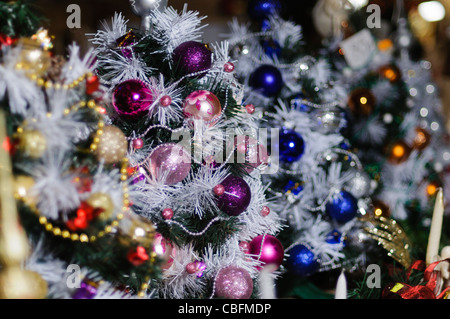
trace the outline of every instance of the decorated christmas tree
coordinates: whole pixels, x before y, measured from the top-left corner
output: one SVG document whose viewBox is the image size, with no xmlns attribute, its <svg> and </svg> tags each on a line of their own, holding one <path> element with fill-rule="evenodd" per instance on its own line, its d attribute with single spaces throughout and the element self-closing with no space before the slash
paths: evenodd
<svg viewBox="0 0 450 319">
<path fill-rule="evenodd" d="M 155 230 L 151 222 L 135 214 L 130 200 L 133 190 L 129 182 L 129 165 L 126 157 L 128 146 L 126 138 L 120 129 L 107 123 L 102 102 L 102 94 L 98 79 L 93 72 L 95 65 L 91 51 L 82 59 L 75 44 L 70 47 L 67 57 L 52 55 L 52 39 L 46 30 L 41 28 L 41 22 L 26 1 L 0 2 L 0 15 L 2 19 L 0 63 L 0 95 L 1 173 L 0 283 L 1 297 L 14 299 L 31 298 L 125 298 L 144 297 L 149 294 L 148 283 L 159 276 L 160 272 L 155 235 Z"/>
<path fill-rule="evenodd" d="M 272 158 L 269 164 L 271 174 L 263 175 L 263 180 L 268 183 L 269 208 L 278 212 L 288 225 L 279 236 L 286 248 L 287 257 L 284 265 L 288 269 L 281 281 L 279 289 L 284 295 L 306 298 L 328 298 L 333 296 L 320 289 L 334 288 L 340 271 L 346 271 L 359 277 L 369 262 L 390 259 L 383 247 L 369 237 L 370 232 L 380 226 L 374 219 L 374 203 L 370 197 L 377 184 L 365 169 L 346 133 L 348 127 L 346 115 L 348 87 L 341 73 L 333 68 L 332 60 L 318 48 L 313 48 L 303 41 L 301 26 L 281 16 L 283 4 L 278 1 L 251 1 L 248 8 L 250 22 L 241 25 L 236 19 L 230 23 L 231 33 L 228 37 L 236 62 L 236 74 L 245 87 L 244 104 L 254 111 L 262 127 L 272 128 L 271 145 Z M 409 262 L 409 252 L 405 247 L 407 241 L 392 255 L 406 266 Z"/>
<path fill-rule="evenodd" d="M 120 12 L 90 39 L 95 48 L 97 63 L 96 73 L 106 89 L 108 104 L 106 112 L 110 122 L 123 130 L 129 145 L 127 157 L 132 168 L 131 177 L 136 192 L 131 200 L 138 214 L 155 224 L 157 238 L 162 244 L 160 254 L 170 257 L 163 266 L 162 279 L 151 282 L 157 298 L 247 298 L 261 296 L 260 285 L 261 272 L 268 273 L 268 278 L 274 278 L 280 273 L 272 268 L 266 271 L 262 268 L 270 263 L 279 267 L 284 257 L 284 248 L 276 237 L 282 226 L 277 212 L 269 209 L 265 193 L 266 189 L 261 177 L 267 162 L 266 148 L 259 144 L 257 121 L 252 111 L 242 105 L 243 88 L 235 78 L 234 63 L 230 57 L 228 43 L 201 43 L 203 17 L 197 12 L 187 10 L 187 6 L 180 12 L 162 3 L 135 0 L 132 4 L 133 11 L 142 18 L 142 26 L 131 27 Z"/>
<path fill-rule="evenodd" d="M 395 1 L 393 14 L 375 28 L 369 26 L 366 6 L 360 9 L 339 7 L 340 14 L 326 16 L 324 7 L 316 6 L 315 22 L 318 26 L 323 19 L 336 20 L 337 27 L 332 30 L 320 30 L 324 43 L 321 53 L 327 56 L 334 69 L 342 75 L 340 81 L 348 92 L 346 115 L 348 126 L 345 135 L 353 146 L 365 169 L 377 183 L 372 198 L 375 217 L 382 219 L 394 219 L 401 225 L 410 241 L 411 259 L 423 260 L 426 267 L 448 253 L 440 251 L 449 243 L 449 215 L 443 212 L 449 196 L 448 175 L 448 135 L 438 87 L 433 78 L 431 63 L 425 60 L 418 49 L 418 42 L 411 31 L 402 1 Z M 362 284 L 353 296 L 368 297 L 367 291 Z M 379 243 L 383 244 L 383 237 L 370 233 Z M 432 217 L 442 227 L 432 227 Z M 393 280 L 388 274 L 386 280 Z M 435 245 L 431 250 L 430 243 Z"/>
</svg>

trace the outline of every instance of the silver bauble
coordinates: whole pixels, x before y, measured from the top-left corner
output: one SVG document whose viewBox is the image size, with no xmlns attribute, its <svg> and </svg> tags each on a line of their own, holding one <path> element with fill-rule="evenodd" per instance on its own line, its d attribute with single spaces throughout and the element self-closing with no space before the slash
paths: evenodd
<svg viewBox="0 0 450 319">
<path fill-rule="evenodd" d="M 343 114 L 343 112 L 335 108 L 322 108 L 315 111 L 314 114 L 317 120 L 317 128 L 320 133 L 326 134 L 337 133 L 343 128 L 345 124 L 345 120 Z"/>
<path fill-rule="evenodd" d="M 157 10 L 162 11 L 166 8 L 168 1 L 169 0 L 130 0 L 130 2 L 133 13 L 139 16 L 145 16 L 149 15 L 152 11 Z"/>
<path fill-rule="evenodd" d="M 369 175 L 364 171 L 354 170 L 354 172 L 352 172 L 353 177 L 345 184 L 345 189 L 357 198 L 360 198 L 364 196 L 370 195 L 371 191 L 371 179 Z"/>
</svg>

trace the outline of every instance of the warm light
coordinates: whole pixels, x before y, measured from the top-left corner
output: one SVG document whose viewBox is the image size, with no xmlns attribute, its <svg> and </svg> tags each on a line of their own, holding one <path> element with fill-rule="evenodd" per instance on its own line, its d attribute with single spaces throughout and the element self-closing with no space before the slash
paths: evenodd
<svg viewBox="0 0 450 319">
<path fill-rule="evenodd" d="M 435 194 L 437 190 L 437 189 L 436 185 L 432 184 L 429 184 L 427 187 L 427 194 L 430 195 L 430 196 Z"/>
<path fill-rule="evenodd" d="M 380 208 L 376 208 L 374 212 L 375 216 L 380 216 L 384 213 L 383 212 Z"/>
<path fill-rule="evenodd" d="M 389 39 L 383 39 L 378 42 L 378 49 L 381 51 L 385 51 L 392 48 L 393 45 L 391 40 Z"/>
<path fill-rule="evenodd" d="M 361 97 L 360 99 L 360 103 L 364 105 L 365 104 L 366 104 L 368 100 L 367 99 L 366 97 Z"/>
<path fill-rule="evenodd" d="M 426 1 L 428 2 L 423 2 L 418 5 L 418 10 L 421 17 L 425 20 L 429 22 L 433 22 L 442 20 L 445 16 L 445 9 L 443 5 L 438 1 Z"/>
<path fill-rule="evenodd" d="M 405 155 L 405 151 L 404 147 L 400 145 L 395 145 L 392 151 L 392 152 L 395 157 L 400 158 Z"/>
</svg>

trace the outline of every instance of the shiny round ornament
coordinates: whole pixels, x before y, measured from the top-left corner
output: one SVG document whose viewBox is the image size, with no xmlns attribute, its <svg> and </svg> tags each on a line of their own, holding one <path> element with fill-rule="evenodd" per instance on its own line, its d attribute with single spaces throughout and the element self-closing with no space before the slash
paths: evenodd
<svg viewBox="0 0 450 319">
<path fill-rule="evenodd" d="M 221 114 L 222 110 L 221 104 L 217 96 L 210 92 L 205 90 L 199 90 L 193 92 L 188 95 L 183 104 L 183 113 L 186 118 L 191 118 L 198 119 L 206 121 L 211 125 L 215 123 L 219 118 Z"/>
<path fill-rule="evenodd" d="M 228 73 L 230 73 L 234 71 L 235 67 L 233 63 L 232 62 L 228 62 L 224 64 L 224 71 Z"/>
<path fill-rule="evenodd" d="M 127 155 L 128 143 L 126 138 L 123 132 L 119 128 L 115 126 L 110 125 L 104 127 L 100 136 L 97 144 L 95 149 L 95 153 L 98 159 L 98 160 L 102 160 L 107 164 L 111 164 L 116 163 L 122 160 Z"/>
<path fill-rule="evenodd" d="M 259 235 L 253 239 L 250 243 L 248 253 L 254 258 L 262 262 L 262 265 L 257 267 L 257 269 L 261 269 L 267 265 L 274 265 L 278 269 L 282 262 L 284 257 L 284 249 L 280 241 L 276 237 L 269 235 Z"/>
<path fill-rule="evenodd" d="M 173 210 L 170 208 L 165 208 L 164 210 L 163 208 L 162 214 L 161 212 L 163 219 L 168 220 L 172 219 L 174 214 Z"/>
<path fill-rule="evenodd" d="M 345 189 L 353 195 L 354 197 L 359 198 L 369 195 L 369 194 L 371 190 L 371 179 L 369 175 L 364 171 L 356 170 L 356 169 L 352 171 L 352 177 L 349 181 L 345 183 Z"/>
<path fill-rule="evenodd" d="M 35 205 L 37 202 L 37 194 L 32 194 L 32 189 L 35 184 L 35 180 L 30 176 L 23 175 L 19 175 L 14 177 L 14 196 L 19 199 L 23 201 L 28 205 Z"/>
<path fill-rule="evenodd" d="M 120 117 L 126 120 L 131 120 L 138 119 L 148 114 L 149 108 L 153 102 L 153 97 L 150 89 L 143 81 L 132 79 L 133 80 L 128 80 L 121 83 L 116 86 L 113 91 L 112 102 L 114 108 Z"/>
<path fill-rule="evenodd" d="M 271 97 L 275 96 L 280 93 L 283 86 L 283 80 L 281 72 L 275 67 L 270 65 L 261 65 L 250 75 L 249 80 L 249 85 L 256 91 L 267 97 Z"/>
<path fill-rule="evenodd" d="M 134 249 L 130 249 L 130 250 L 127 255 L 127 258 L 130 263 L 137 267 L 142 265 L 148 261 L 149 260 L 149 256 L 146 250 L 143 246 L 138 246 Z"/>
<path fill-rule="evenodd" d="M 281 12 L 282 8 L 282 3 L 277 0 L 251 0 L 248 5 L 247 12 L 251 19 L 261 22 L 266 19 L 267 19 L 274 14 Z"/>
<path fill-rule="evenodd" d="M 88 280 L 83 280 L 80 284 L 80 286 L 72 297 L 72 299 L 93 299 L 97 295 L 98 289 L 99 284 Z"/>
<path fill-rule="evenodd" d="M 376 99 L 370 89 L 364 88 L 357 88 L 351 92 L 348 101 L 348 105 L 350 109 L 355 115 L 360 116 L 369 116 L 373 111 L 376 105 Z"/>
<path fill-rule="evenodd" d="M 148 159 L 149 167 L 149 171 L 152 176 L 158 180 L 164 180 L 165 185 L 172 185 L 182 181 L 187 177 L 191 169 L 191 157 L 184 147 L 174 143 L 167 143 L 159 146 L 151 153 Z"/>
<path fill-rule="evenodd" d="M 127 219 L 127 227 L 123 230 L 126 236 L 120 237 L 123 244 L 128 246 L 132 244 L 132 243 L 136 243 L 145 247 L 148 247 L 152 245 L 156 236 L 155 229 L 153 225 L 149 220 L 145 218 L 135 214 L 129 219 Z M 124 225 L 125 223 L 120 224 Z"/>
<path fill-rule="evenodd" d="M 217 197 L 217 202 L 219 209 L 230 216 L 237 216 L 244 212 L 247 208 L 250 203 L 251 199 L 251 190 L 249 186 L 245 180 L 237 176 L 230 175 L 221 182 L 221 185 L 224 187 L 225 191 L 222 195 Z"/>
<path fill-rule="evenodd" d="M 49 52 L 42 49 L 40 45 L 39 41 L 28 38 L 22 38 L 19 42 L 22 46 L 22 50 L 20 51 L 18 61 L 16 64 L 16 68 L 20 70 L 24 70 L 27 74 L 31 75 L 35 75 L 39 77 L 43 76 L 51 66 L 51 57 Z"/>
<path fill-rule="evenodd" d="M 193 41 L 188 41 L 181 44 L 173 51 L 172 60 L 174 65 L 181 70 L 183 75 L 195 73 L 203 71 L 207 71 L 211 68 L 212 64 L 212 53 L 206 45 L 199 42 Z M 203 72 L 195 76 L 199 78 L 203 77 L 207 72 Z"/>
<path fill-rule="evenodd" d="M 317 120 L 317 128 L 320 133 L 327 134 L 338 133 L 344 125 L 345 121 L 343 112 L 335 108 L 322 108 L 314 111 L 314 116 Z"/>
<path fill-rule="evenodd" d="M 288 269 L 288 271 L 297 276 L 304 277 L 309 276 L 315 273 L 319 268 L 319 263 L 317 258 L 312 251 L 302 244 L 298 244 L 291 248 L 288 252 L 289 256 L 286 261 L 286 266 Z"/>
<path fill-rule="evenodd" d="M 356 198 L 350 193 L 346 191 L 342 191 L 333 195 L 331 199 L 326 205 L 326 212 L 331 218 L 335 220 L 339 223 L 345 223 L 349 221 L 355 217 L 357 213 L 358 208 L 358 204 Z"/>
<path fill-rule="evenodd" d="M 253 281 L 249 273 L 244 269 L 239 267 L 233 266 L 228 266 L 228 267 L 221 269 L 217 275 L 215 280 L 216 296 L 220 298 L 231 299 L 248 299 L 251 297 L 253 290 Z"/>
<path fill-rule="evenodd" d="M 278 148 L 280 161 L 286 163 L 290 163 L 298 161 L 304 153 L 305 144 L 303 139 L 300 134 L 293 130 L 285 129 L 280 132 L 279 139 L 279 146 Z"/>
<path fill-rule="evenodd" d="M 162 96 L 159 101 L 160 105 L 164 107 L 169 107 L 172 102 L 172 98 L 170 96 L 166 95 L 164 96 Z"/>
<path fill-rule="evenodd" d="M 86 201 L 86 203 L 96 210 L 100 211 L 99 212 L 98 218 L 102 220 L 106 220 L 111 218 L 114 212 L 114 204 L 112 200 L 109 195 L 106 194 L 101 192 L 97 192 L 92 194 L 91 194 Z"/>
<path fill-rule="evenodd" d="M 130 0 L 130 2 L 133 13 L 139 16 L 146 16 L 150 14 L 155 10 L 163 11 L 166 7 L 168 2 L 168 0 Z"/>
<path fill-rule="evenodd" d="M 43 299 L 47 297 L 48 287 L 47 283 L 38 273 L 18 267 L 4 267 L 0 273 L 0 299 Z"/>
<path fill-rule="evenodd" d="M 336 230 L 334 230 L 332 231 L 326 235 L 325 241 L 329 244 L 342 244 L 345 248 L 346 244 L 346 241 L 342 234 L 338 231 Z"/>
<path fill-rule="evenodd" d="M 25 156 L 35 159 L 42 157 L 47 148 L 47 141 L 44 135 L 40 131 L 36 130 L 25 130 L 18 136 L 18 140 L 17 147 L 22 151 Z"/>
</svg>

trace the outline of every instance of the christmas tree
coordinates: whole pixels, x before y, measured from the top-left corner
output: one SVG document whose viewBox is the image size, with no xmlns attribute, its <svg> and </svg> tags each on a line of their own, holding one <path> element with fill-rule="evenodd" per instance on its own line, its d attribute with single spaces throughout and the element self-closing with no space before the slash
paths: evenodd
<svg viewBox="0 0 450 319">
<path fill-rule="evenodd" d="M 93 72 L 95 65 L 92 50 L 83 59 L 79 55 L 79 47 L 72 44 L 66 57 L 52 55 L 52 39 L 41 25 L 41 21 L 26 1 L 0 2 L 0 14 L 2 18 L 0 64 L 0 131 L 2 144 L 1 155 L 1 183 L 2 187 L 0 243 L 1 249 L 0 285 L 2 298 L 76 298 L 74 299 L 146 297 L 151 291 L 147 289 L 149 281 L 159 277 L 160 258 L 154 245 L 155 230 L 151 222 L 135 214 L 130 200 L 133 191 L 128 179 L 127 139 L 120 129 L 107 123 L 101 101 L 103 96 L 98 79 Z"/>
<path fill-rule="evenodd" d="M 248 8 L 250 22 L 242 25 L 236 19 L 230 23 L 231 33 L 228 37 L 237 63 L 236 73 L 246 89 L 244 98 L 247 108 L 254 109 L 262 127 L 275 128 L 271 137 L 272 160 L 270 164 L 271 174 L 263 175 L 263 180 L 270 184 L 268 191 L 270 201 L 269 206 L 287 221 L 288 226 L 279 234 L 288 255 L 285 264 L 287 271 L 284 277 L 286 286 L 281 284 L 279 288 L 285 295 L 306 298 L 329 298 L 333 296 L 316 288 L 334 288 L 338 273 L 343 270 L 359 276 L 369 262 L 389 259 L 385 250 L 369 237 L 370 232 L 379 226 L 373 218 L 374 205 L 371 196 L 377 184 L 369 174 L 353 149 L 352 141 L 345 136 L 348 129 L 346 115 L 348 87 L 339 70 L 335 69 L 331 59 L 319 49 L 304 43 L 301 26 L 281 16 L 283 4 L 278 1 L 251 1 Z M 409 263 L 409 253 L 406 239 L 392 256 L 405 265 Z M 275 161 L 274 154 L 279 154 Z"/>
<path fill-rule="evenodd" d="M 445 129 L 445 122 L 438 87 L 433 78 L 431 64 L 422 57 L 420 47 L 409 27 L 402 0 L 394 3 L 393 17 L 389 16 L 376 28 L 369 28 L 367 6 L 358 9 L 341 7 L 341 16 L 336 16 L 338 27 L 332 32 L 321 32 L 325 43 L 321 54 L 327 55 L 335 70 L 341 74 L 341 82 L 348 91 L 346 115 L 348 120 L 348 128 L 345 135 L 354 147 L 366 170 L 378 184 L 372 196 L 375 217 L 393 218 L 402 226 L 411 242 L 410 248 L 412 259 L 425 260 L 427 266 L 444 254 L 441 250 L 448 242 L 448 215 L 440 215 L 440 222 L 443 226 L 442 232 L 430 226 L 432 217 L 443 208 L 448 198 L 448 134 Z M 352 296 L 361 297 L 369 296 L 362 284 Z M 317 5 L 316 10 L 316 23 L 326 12 Z M 437 243 L 436 251 L 429 250 L 431 240 Z M 370 233 L 381 245 L 384 240 L 376 234 Z M 439 200 L 439 188 L 442 188 L 444 199 Z M 392 280 L 392 276 L 387 276 L 386 280 Z"/>
<path fill-rule="evenodd" d="M 98 66 L 95 71 L 106 90 L 108 105 L 106 112 L 110 122 L 123 130 L 130 145 L 127 156 L 133 169 L 132 176 L 136 196 L 131 199 L 138 214 L 155 224 L 158 239 L 162 244 L 161 254 L 169 257 L 164 266 L 161 280 L 153 280 L 150 286 L 156 290 L 155 296 L 162 298 L 247 298 L 260 296 L 259 286 L 261 272 L 268 273 L 269 278 L 275 278 L 280 271 L 261 269 L 269 263 L 279 267 L 284 257 L 284 250 L 279 240 L 275 237 L 282 227 L 277 212 L 269 209 L 265 195 L 266 187 L 261 179 L 267 160 L 266 148 L 259 143 L 256 117 L 242 103 L 243 88 L 234 77 L 234 63 L 231 59 L 227 42 L 206 44 L 201 42 L 203 17 L 186 7 L 180 12 L 159 2 L 135 1 L 132 5 L 134 12 L 142 18 L 142 26 L 130 27 L 124 16 L 119 13 L 90 39 L 94 45 Z"/>
</svg>

